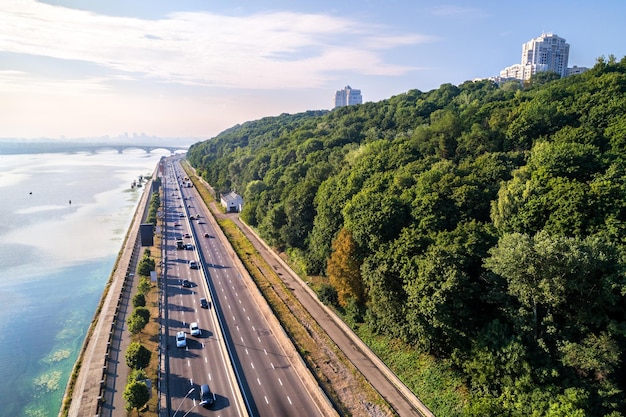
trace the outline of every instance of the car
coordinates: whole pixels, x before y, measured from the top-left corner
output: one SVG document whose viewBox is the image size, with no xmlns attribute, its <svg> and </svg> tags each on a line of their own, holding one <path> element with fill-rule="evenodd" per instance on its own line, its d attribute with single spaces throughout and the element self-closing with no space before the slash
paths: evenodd
<svg viewBox="0 0 626 417">
<path fill-rule="evenodd" d="M 197 262 L 192 260 L 190 260 L 189 263 L 189 268 L 192 269 L 198 269 L 199 267 Z"/>
<path fill-rule="evenodd" d="M 182 286 L 186 288 L 190 288 L 191 286 L 191 284 L 189 280 L 187 279 L 183 279 L 182 282 Z"/>
<path fill-rule="evenodd" d="M 186 217 L 185 216 L 185 214 L 181 212 L 180 214 L 179 212 L 179 217 L 182 218 Z"/>
<path fill-rule="evenodd" d="M 214 403 L 215 399 L 215 394 L 212 393 L 207 383 L 200 386 L 200 401 L 199 405 L 200 405 L 205 408 L 207 408 Z"/>
<path fill-rule="evenodd" d="M 197 224 L 205 224 L 205 222 L 201 220 L 197 222 L 199 223 Z"/>
<path fill-rule="evenodd" d="M 209 233 L 204 233 L 204 237 L 206 238 L 210 238 L 211 237 Z"/>
<path fill-rule="evenodd" d="M 187 346 L 186 337 L 186 335 L 184 331 L 178 331 L 176 337 L 176 342 L 177 348 L 183 348 Z"/>
<path fill-rule="evenodd" d="M 184 236 L 185 238 L 189 238 L 192 236 L 188 233 L 185 233 Z"/>
<path fill-rule="evenodd" d="M 188 250 L 193 250 L 193 245 L 191 243 L 187 243 L 185 246 L 185 249 Z"/>
<path fill-rule="evenodd" d="M 190 332 L 192 336 L 200 336 L 202 332 L 197 322 L 192 322 L 190 325 Z"/>
<path fill-rule="evenodd" d="M 206 298 L 200 298 L 200 304 L 202 308 L 208 308 L 208 302 Z"/>
</svg>

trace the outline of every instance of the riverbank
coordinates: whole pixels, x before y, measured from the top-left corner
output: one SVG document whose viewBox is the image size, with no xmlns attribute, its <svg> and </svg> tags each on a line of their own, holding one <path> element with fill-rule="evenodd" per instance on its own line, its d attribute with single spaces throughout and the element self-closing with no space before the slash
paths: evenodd
<svg viewBox="0 0 626 417">
<path fill-rule="evenodd" d="M 112 351 L 115 343 L 121 343 L 114 338 L 118 325 L 124 325 L 119 315 L 123 312 L 123 294 L 132 286 L 134 278 L 133 272 L 138 258 L 140 248 L 139 227 L 145 215 L 148 204 L 152 182 L 148 181 L 145 186 L 143 194 L 138 204 L 125 240 L 87 334 L 82 348 L 67 386 L 59 416 L 63 417 L 67 416 L 76 417 L 100 415 L 106 388 L 107 375 Z"/>
</svg>

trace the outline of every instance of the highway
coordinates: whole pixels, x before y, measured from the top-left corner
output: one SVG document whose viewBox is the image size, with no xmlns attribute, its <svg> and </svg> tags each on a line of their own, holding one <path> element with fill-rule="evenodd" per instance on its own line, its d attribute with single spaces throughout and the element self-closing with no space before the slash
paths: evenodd
<svg viewBox="0 0 626 417">
<path fill-rule="evenodd" d="M 213 310 L 201 308 L 199 298 L 210 299 L 208 288 L 202 269 L 190 269 L 189 261 L 198 261 L 198 255 L 195 247 L 190 250 L 177 248 L 176 241 L 186 235 L 191 236 L 191 230 L 177 178 L 173 171 L 166 168 L 163 184 L 165 227 L 165 265 L 166 269 L 164 287 L 167 310 L 165 314 L 168 329 L 167 346 L 168 357 L 167 376 L 168 401 L 171 414 L 181 416 L 192 410 L 198 415 L 209 415 L 209 410 L 204 410 L 199 404 L 200 384 L 208 384 L 215 395 L 215 401 L 211 408 L 222 416 L 246 416 L 248 412 L 234 400 L 240 395 L 236 383 L 233 379 L 227 353 L 215 333 L 219 323 Z M 186 335 L 187 347 L 177 347 L 176 334 L 183 330 Z M 201 330 L 200 336 L 190 336 L 189 324 L 197 321 Z M 182 282 L 186 278 L 190 283 L 190 287 L 183 287 Z M 185 243 L 191 243 L 192 239 L 187 238 Z"/>
<path fill-rule="evenodd" d="M 232 254 L 216 229 L 208 211 L 194 187 L 187 187 L 182 168 L 176 163 L 166 163 L 163 204 L 166 219 L 165 234 L 166 271 L 165 288 L 168 330 L 167 342 L 169 355 L 167 380 L 170 415 L 178 408 L 178 417 L 191 410 L 198 415 L 239 416 L 310 416 L 323 415 L 291 363 L 290 358 L 275 338 L 275 333 L 283 330 L 274 328 L 266 321 L 254 295 L 256 288 L 249 288 L 249 282 L 242 277 Z M 199 384 L 208 383 L 215 395 L 215 402 L 209 410 L 203 410 L 198 404 Z M 187 333 L 187 348 L 176 348 L 176 334 L 179 330 Z M 190 336 L 189 324 L 197 320 L 203 334 L 198 337 Z M 177 249 L 175 241 L 180 238 L 193 249 Z M 209 302 L 209 309 L 200 308 L 199 298 L 206 298 Z M 199 262 L 199 269 L 190 269 L 189 264 L 190 259 Z M 187 288 L 181 285 L 183 278 L 191 281 L 191 287 Z M 244 405 L 240 405 L 239 398 L 243 398 Z M 240 382 L 233 380 L 234 374 Z"/>
</svg>

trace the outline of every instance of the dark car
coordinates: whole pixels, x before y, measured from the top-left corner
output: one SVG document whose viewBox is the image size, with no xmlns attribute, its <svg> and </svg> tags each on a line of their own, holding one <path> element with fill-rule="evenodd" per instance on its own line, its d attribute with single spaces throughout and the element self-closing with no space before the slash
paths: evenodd
<svg viewBox="0 0 626 417">
<path fill-rule="evenodd" d="M 185 279 L 182 282 L 182 286 L 186 288 L 190 288 L 191 286 L 191 284 L 189 280 Z"/>
<path fill-rule="evenodd" d="M 204 233 L 204 237 L 209 238 L 210 236 L 210 234 L 208 233 Z"/>
<path fill-rule="evenodd" d="M 202 308 L 208 308 L 208 302 L 206 298 L 200 298 L 200 303 Z"/>
<path fill-rule="evenodd" d="M 214 403 L 215 399 L 215 394 L 212 393 L 207 383 L 200 386 L 200 405 L 205 408 L 207 408 L 212 404 Z"/>
</svg>

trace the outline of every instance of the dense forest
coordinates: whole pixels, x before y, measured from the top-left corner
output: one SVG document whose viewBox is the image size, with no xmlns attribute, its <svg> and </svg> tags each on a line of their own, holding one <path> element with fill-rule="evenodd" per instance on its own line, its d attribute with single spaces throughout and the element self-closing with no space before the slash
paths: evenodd
<svg viewBox="0 0 626 417">
<path fill-rule="evenodd" d="M 552 74 L 539 74 L 526 85 L 509 83 L 499 86 L 488 80 L 443 85 L 427 93 L 415 89 L 376 103 L 266 118 L 236 126 L 211 139 L 191 146 L 188 160 L 218 192 L 236 191 L 244 196 L 243 218 L 258 230 L 269 243 L 286 252 L 306 274 L 328 277 L 318 295 L 345 313 L 346 319 L 449 363 L 463 378 L 468 400 L 462 405 L 462 416 L 626 416 L 626 274 L 626 58 L 620 60 L 599 58 L 594 67 L 584 74 L 558 79 Z"/>
</svg>

